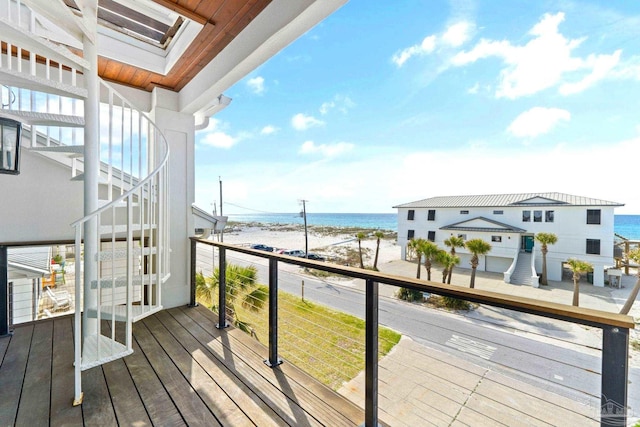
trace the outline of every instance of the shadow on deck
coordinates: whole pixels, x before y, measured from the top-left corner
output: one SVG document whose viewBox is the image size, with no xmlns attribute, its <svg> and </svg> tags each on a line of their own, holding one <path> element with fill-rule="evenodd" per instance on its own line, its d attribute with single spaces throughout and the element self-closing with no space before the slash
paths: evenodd
<svg viewBox="0 0 640 427">
<path fill-rule="evenodd" d="M 229 328 L 221 331 L 215 328 L 217 316 L 203 307 L 185 308 L 165 310 L 134 325 L 134 353 L 127 357 L 83 372 L 84 404 L 73 408 L 73 317 L 63 317 L 16 327 L 13 337 L 0 338 L 0 426 L 79 425 L 96 426 L 125 425 L 258 426 L 284 425 L 301 426 L 355 426 L 363 423 L 363 410 L 286 362 L 272 370 L 263 363 L 269 351 L 240 330 Z"/>
</svg>

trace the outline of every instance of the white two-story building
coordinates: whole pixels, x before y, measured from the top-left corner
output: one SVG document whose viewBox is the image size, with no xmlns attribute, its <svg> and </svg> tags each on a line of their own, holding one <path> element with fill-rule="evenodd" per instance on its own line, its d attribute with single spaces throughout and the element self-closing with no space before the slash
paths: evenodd
<svg viewBox="0 0 640 427">
<path fill-rule="evenodd" d="M 537 284 L 537 277 L 542 271 L 542 255 L 534 237 L 539 232 L 554 233 L 558 238 L 557 243 L 548 247 L 547 262 L 548 280 L 562 281 L 563 265 L 569 258 L 577 258 L 592 263 L 595 271 L 587 276 L 597 286 L 605 286 L 605 269 L 613 265 L 614 231 L 614 209 L 624 205 L 620 203 L 560 193 L 529 193 L 523 194 L 474 195 L 434 197 L 395 206 L 398 210 L 398 239 L 403 260 L 407 255 L 406 246 L 408 241 L 414 238 L 423 238 L 434 242 L 445 250 L 444 241 L 453 235 L 462 237 L 466 240 L 479 238 L 491 243 L 491 252 L 481 258 L 478 270 L 505 273 L 505 282 Z M 461 257 L 460 267 L 469 268 L 471 255 L 464 247 L 456 251 Z M 517 277 L 516 270 L 525 270 L 521 278 Z"/>
</svg>

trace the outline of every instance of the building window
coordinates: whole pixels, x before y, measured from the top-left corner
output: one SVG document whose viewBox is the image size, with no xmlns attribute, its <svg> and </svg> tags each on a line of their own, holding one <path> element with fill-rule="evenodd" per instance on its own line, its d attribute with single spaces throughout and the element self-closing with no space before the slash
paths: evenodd
<svg viewBox="0 0 640 427">
<path fill-rule="evenodd" d="M 522 211 L 522 221 L 525 222 L 530 222 L 531 220 L 531 212 L 529 211 Z"/>
<path fill-rule="evenodd" d="M 434 210 L 428 210 L 428 221 L 434 221 L 435 219 L 435 215 L 436 211 Z"/>
<path fill-rule="evenodd" d="M 408 240 L 410 240 L 414 238 L 415 234 L 415 230 L 408 230 L 407 239 Z"/>
<path fill-rule="evenodd" d="M 467 235 L 465 234 L 458 234 L 457 237 L 462 239 L 466 241 L 467 239 Z"/>
<path fill-rule="evenodd" d="M 414 220 L 415 212 L 415 210 L 408 210 L 407 216 L 407 220 Z"/>
<path fill-rule="evenodd" d="M 542 222 L 542 211 L 540 210 L 535 210 L 534 213 L 534 222 Z"/>
<path fill-rule="evenodd" d="M 427 239 L 432 242 L 435 242 L 435 231 L 428 231 L 428 235 Z"/>
<path fill-rule="evenodd" d="M 466 215 L 467 214 L 469 214 L 469 210 L 462 210 L 461 209 L 460 214 Z"/>
<path fill-rule="evenodd" d="M 600 255 L 600 240 L 598 239 L 587 239 L 586 242 L 586 252 L 587 254 L 591 254 Z"/>
<path fill-rule="evenodd" d="M 500 242 L 502 241 L 502 237 L 500 236 L 492 236 L 491 239 L 492 242 Z"/>
<path fill-rule="evenodd" d="M 504 211 L 502 210 L 494 210 L 493 213 L 495 215 L 503 215 L 504 213 Z"/>
<path fill-rule="evenodd" d="M 554 211 L 550 210 L 552 211 L 545 211 L 545 222 L 554 222 Z"/>
<path fill-rule="evenodd" d="M 601 210 L 599 209 L 588 209 L 587 212 L 587 224 L 601 224 Z"/>
</svg>

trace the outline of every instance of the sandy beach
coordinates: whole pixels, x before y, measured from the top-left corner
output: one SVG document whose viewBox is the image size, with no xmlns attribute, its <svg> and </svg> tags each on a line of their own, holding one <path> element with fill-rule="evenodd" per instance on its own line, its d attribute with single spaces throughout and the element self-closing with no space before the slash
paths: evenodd
<svg viewBox="0 0 640 427">
<path fill-rule="evenodd" d="M 279 249 L 292 250 L 305 250 L 305 235 L 303 226 L 295 225 L 249 224 L 238 224 L 224 233 L 224 242 L 242 245 L 263 244 Z M 309 252 L 324 256 L 328 259 L 350 259 L 358 250 L 358 242 L 356 238 L 357 229 L 331 227 L 313 226 L 308 228 L 307 235 Z M 387 232 L 380 243 L 378 259 L 378 265 L 400 259 L 400 248 L 396 243 L 396 234 Z M 361 243 L 365 266 L 373 266 L 377 243 L 377 239 L 373 234 L 373 230 L 362 230 L 367 234 L 367 238 L 363 239 Z"/>
</svg>

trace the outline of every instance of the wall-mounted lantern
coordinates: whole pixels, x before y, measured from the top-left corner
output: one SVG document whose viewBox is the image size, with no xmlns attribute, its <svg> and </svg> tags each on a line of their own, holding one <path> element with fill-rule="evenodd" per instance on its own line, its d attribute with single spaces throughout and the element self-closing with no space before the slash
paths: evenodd
<svg viewBox="0 0 640 427">
<path fill-rule="evenodd" d="M 0 118 L 0 173 L 5 174 L 19 174 L 20 146 L 21 132 L 22 126 L 20 122 L 13 120 L 4 118 Z"/>
</svg>

